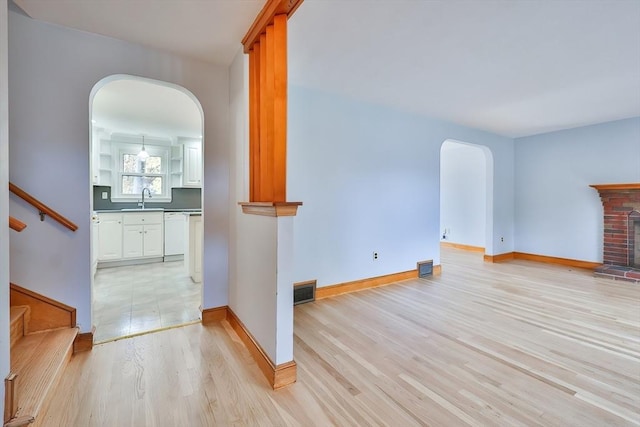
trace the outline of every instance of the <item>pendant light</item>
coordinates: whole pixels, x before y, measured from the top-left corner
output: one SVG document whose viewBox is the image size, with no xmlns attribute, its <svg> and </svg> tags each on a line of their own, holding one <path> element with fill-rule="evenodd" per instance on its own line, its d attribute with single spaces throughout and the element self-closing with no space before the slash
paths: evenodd
<svg viewBox="0 0 640 427">
<path fill-rule="evenodd" d="M 144 135 L 142 135 L 142 146 L 141 150 L 138 154 L 137 157 L 141 162 L 145 162 L 148 159 L 149 155 L 145 148 L 144 137 Z"/>
</svg>

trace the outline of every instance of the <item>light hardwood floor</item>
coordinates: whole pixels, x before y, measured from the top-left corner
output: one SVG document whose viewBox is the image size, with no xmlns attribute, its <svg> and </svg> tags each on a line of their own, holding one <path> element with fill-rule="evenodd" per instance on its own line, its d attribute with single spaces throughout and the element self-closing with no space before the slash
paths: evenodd
<svg viewBox="0 0 640 427">
<path fill-rule="evenodd" d="M 640 425 L 640 286 L 591 277 L 591 272 L 520 261 L 501 264 L 483 264 L 482 255 L 444 248 L 442 258 L 443 274 L 432 279 L 419 279 L 297 306 L 295 310 L 295 358 L 298 364 L 298 383 L 274 393 L 227 323 L 211 326 L 193 325 L 99 345 L 90 352 L 74 355 L 43 424 L 54 426 L 410 426 L 486 426 L 595 426 Z"/>
</svg>

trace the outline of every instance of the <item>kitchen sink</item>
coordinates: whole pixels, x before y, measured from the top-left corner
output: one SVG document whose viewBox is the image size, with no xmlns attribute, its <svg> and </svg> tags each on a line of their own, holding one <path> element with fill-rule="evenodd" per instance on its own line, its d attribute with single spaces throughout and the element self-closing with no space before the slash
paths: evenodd
<svg viewBox="0 0 640 427">
<path fill-rule="evenodd" d="M 164 208 L 143 208 L 145 209 L 139 208 L 124 208 L 126 209 L 121 209 L 122 212 L 150 212 L 154 211 L 159 212 L 164 211 Z"/>
</svg>

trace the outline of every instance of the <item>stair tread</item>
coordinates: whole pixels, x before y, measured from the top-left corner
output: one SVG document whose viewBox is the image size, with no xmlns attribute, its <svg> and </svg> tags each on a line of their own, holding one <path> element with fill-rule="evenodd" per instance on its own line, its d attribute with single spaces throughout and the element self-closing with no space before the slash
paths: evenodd
<svg viewBox="0 0 640 427">
<path fill-rule="evenodd" d="M 30 310 L 29 306 L 10 306 L 10 348 L 13 348 L 18 341 L 26 334 Z"/>
<path fill-rule="evenodd" d="M 25 336 L 17 342 L 11 350 L 11 372 L 17 374 L 18 388 L 19 392 L 17 417 L 26 416 L 37 416 L 48 394 L 56 384 L 73 351 L 73 342 L 78 332 L 77 328 L 65 328 L 36 333 Z"/>
<path fill-rule="evenodd" d="M 19 319 L 28 309 L 28 307 L 26 306 L 11 306 L 10 309 L 10 322 L 13 323 Z"/>
</svg>

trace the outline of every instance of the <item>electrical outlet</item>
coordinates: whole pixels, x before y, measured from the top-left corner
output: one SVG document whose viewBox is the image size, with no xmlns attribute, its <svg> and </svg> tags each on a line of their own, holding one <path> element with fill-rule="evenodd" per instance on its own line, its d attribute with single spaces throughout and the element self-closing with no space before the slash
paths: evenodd
<svg viewBox="0 0 640 427">
<path fill-rule="evenodd" d="M 501 237 L 501 242 L 504 242 L 504 237 Z"/>
<path fill-rule="evenodd" d="M 373 260 L 377 260 L 378 258 L 378 252 L 373 252 Z"/>
</svg>

